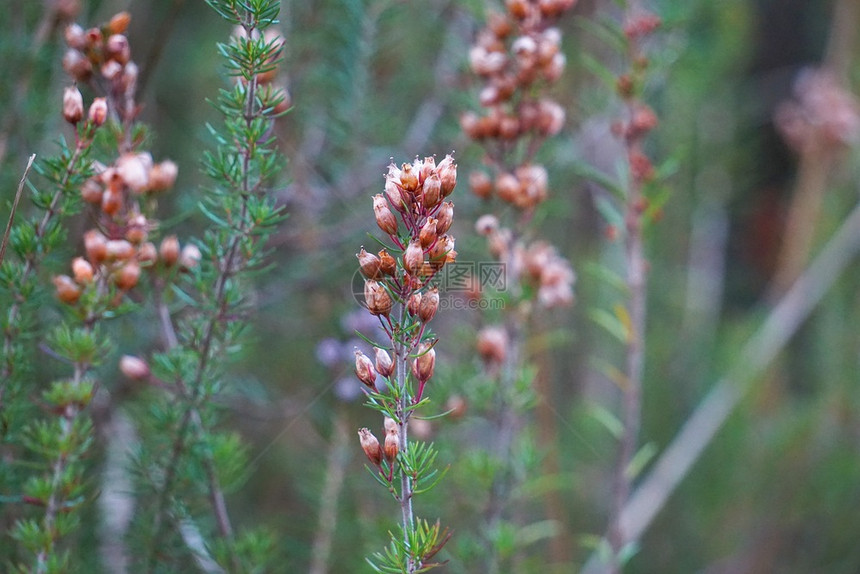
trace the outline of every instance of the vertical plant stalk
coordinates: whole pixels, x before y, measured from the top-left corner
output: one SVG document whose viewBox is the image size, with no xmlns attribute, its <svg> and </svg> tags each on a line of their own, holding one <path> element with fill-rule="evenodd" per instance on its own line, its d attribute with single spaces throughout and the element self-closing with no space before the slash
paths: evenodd
<svg viewBox="0 0 860 574">
<path fill-rule="evenodd" d="M 17 208 L 21 197 L 23 193 L 23 189 L 34 160 L 36 156 L 33 153 L 29 158 L 21 179 L 17 187 L 16 192 L 10 212 L 9 219 L 0 244 L 0 265 L 2 265 L 7 247 Z"/>
<path fill-rule="evenodd" d="M 641 101 L 641 94 L 646 76 L 647 60 L 641 46 L 642 41 L 659 27 L 660 19 L 655 15 L 644 11 L 636 0 L 627 3 L 623 30 L 627 43 L 627 59 L 629 72 L 618 77 L 617 90 L 625 102 L 626 119 L 619 127 L 624 140 L 628 170 L 628 181 L 624 209 L 624 240 L 625 268 L 628 302 L 626 316 L 621 318 L 626 327 L 626 340 L 624 378 L 621 382 L 621 419 L 622 429 L 613 479 L 613 492 L 609 519 L 608 538 L 611 554 L 609 571 L 615 574 L 623 570 L 625 539 L 621 523 L 622 512 L 630 496 L 634 478 L 632 464 L 637 451 L 640 431 L 646 342 L 647 268 L 643 243 L 643 228 L 648 222 L 648 199 L 644 193 L 644 186 L 654 178 L 654 168 L 642 148 L 643 139 L 657 124 L 657 118 L 653 111 Z"/>
<path fill-rule="evenodd" d="M 343 485 L 348 457 L 348 445 L 349 435 L 346 418 L 346 413 L 343 408 L 339 408 L 334 421 L 331 440 L 326 468 L 325 480 L 320 497 L 318 525 L 311 552 L 311 563 L 307 574 L 327 574 L 329 570 L 329 563 L 334 534 L 338 524 L 337 515 L 337 507 Z"/>
</svg>

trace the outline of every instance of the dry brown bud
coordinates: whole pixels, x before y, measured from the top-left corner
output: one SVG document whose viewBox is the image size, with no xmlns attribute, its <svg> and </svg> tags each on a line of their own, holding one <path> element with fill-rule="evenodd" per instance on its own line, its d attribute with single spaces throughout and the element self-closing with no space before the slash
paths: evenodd
<svg viewBox="0 0 860 574">
<path fill-rule="evenodd" d="M 159 249 L 159 256 L 164 265 L 169 267 L 173 265 L 178 261 L 180 254 L 180 245 L 178 239 L 173 234 L 164 238 L 161 243 Z"/>
<path fill-rule="evenodd" d="M 434 286 L 434 287 L 422 295 L 418 315 L 422 322 L 426 323 L 432 320 L 438 310 L 440 298 L 438 292 L 438 288 Z"/>
<path fill-rule="evenodd" d="M 90 107 L 88 113 L 88 120 L 98 127 L 104 124 L 107 118 L 108 110 L 106 99 L 103 97 L 95 97 Z"/>
<path fill-rule="evenodd" d="M 438 220 L 431 217 L 425 223 L 422 227 L 419 234 L 419 243 L 423 249 L 427 249 L 436 240 L 437 234 L 437 228 Z"/>
<path fill-rule="evenodd" d="M 407 303 L 407 310 L 411 316 L 418 316 L 420 309 L 421 302 L 422 298 L 422 294 L 420 292 L 416 292 L 411 295 Z"/>
<path fill-rule="evenodd" d="M 113 280 L 117 287 L 126 291 L 135 287 L 139 281 L 141 270 L 139 263 L 136 260 L 132 259 L 126 262 L 121 268 L 114 273 Z"/>
<path fill-rule="evenodd" d="M 122 34 L 126 32 L 132 16 L 127 11 L 122 11 L 113 16 L 107 24 L 106 29 L 109 34 Z"/>
<path fill-rule="evenodd" d="M 375 350 L 375 368 L 379 374 L 385 377 L 390 377 L 394 371 L 394 364 L 388 352 L 378 346 Z"/>
<path fill-rule="evenodd" d="M 106 244 L 106 258 L 110 261 L 122 261 L 127 260 L 134 256 L 135 250 L 131 243 L 125 240 L 108 240 Z"/>
<path fill-rule="evenodd" d="M 385 274 L 390 276 L 394 276 L 396 269 L 396 259 L 392 256 L 383 248 L 378 254 L 379 259 L 380 263 L 380 268 L 381 272 Z"/>
<path fill-rule="evenodd" d="M 447 233 L 451 226 L 453 220 L 454 204 L 451 202 L 444 202 L 437 213 L 436 231 L 437 235 Z"/>
<path fill-rule="evenodd" d="M 552 136 L 557 134 L 563 127 L 565 118 L 565 111 L 557 102 L 547 99 L 542 99 L 538 105 L 538 111 L 537 128 L 540 133 L 547 136 Z"/>
<path fill-rule="evenodd" d="M 165 160 L 153 166 L 149 172 L 149 191 L 164 191 L 173 187 L 178 174 L 178 167 L 176 163 L 169 160 Z"/>
<path fill-rule="evenodd" d="M 62 302 L 68 304 L 73 304 L 77 302 L 81 295 L 81 288 L 77 285 L 73 279 L 66 275 L 61 275 L 53 277 L 53 282 L 55 286 L 56 294 L 57 298 Z"/>
<path fill-rule="evenodd" d="M 407 247 L 403 256 L 403 266 L 406 271 L 412 275 L 418 275 L 424 263 L 424 252 L 418 240 L 412 240 Z"/>
<path fill-rule="evenodd" d="M 435 367 L 435 349 L 433 349 L 433 343 L 420 343 L 417 355 L 413 363 L 413 373 L 420 383 L 425 383 L 433 376 Z"/>
<path fill-rule="evenodd" d="M 64 119 L 71 124 L 75 125 L 83 118 L 84 108 L 82 95 L 76 86 L 67 86 L 64 91 L 62 110 Z"/>
<path fill-rule="evenodd" d="M 430 259 L 435 262 L 447 262 L 447 256 L 454 250 L 455 242 L 454 238 L 449 235 L 444 235 L 439 237 L 434 245 L 429 252 Z"/>
<path fill-rule="evenodd" d="M 63 68 L 74 80 L 80 82 L 86 82 L 92 74 L 92 65 L 88 59 L 79 51 L 74 49 L 70 49 L 65 52 L 62 62 Z"/>
<path fill-rule="evenodd" d="M 78 50 L 83 50 L 86 46 L 86 34 L 84 30 L 80 25 L 74 23 L 67 26 L 64 32 L 64 36 L 66 43 L 69 47 Z"/>
<path fill-rule="evenodd" d="M 439 176 L 436 172 L 432 172 L 424 182 L 422 188 L 422 201 L 425 208 L 430 209 L 438 205 L 442 198 L 441 191 L 441 181 Z"/>
<path fill-rule="evenodd" d="M 393 177 L 390 172 L 386 177 L 386 181 L 384 189 L 386 195 L 390 203 L 400 212 L 406 212 L 411 204 L 408 194 L 403 191 L 399 184 L 399 175 Z M 388 170 L 396 169 L 399 174 L 399 169 L 391 163 Z"/>
<path fill-rule="evenodd" d="M 119 364 L 119 368 L 123 375 L 132 380 L 139 381 L 146 379 L 150 376 L 150 369 L 147 363 L 142 359 L 138 357 L 129 355 L 125 355 L 121 357 Z"/>
<path fill-rule="evenodd" d="M 93 279 L 94 271 L 92 265 L 87 260 L 82 257 L 75 257 L 72 262 L 72 270 L 75 282 L 81 285 L 85 285 L 91 283 Z"/>
<path fill-rule="evenodd" d="M 487 173 L 483 171 L 472 171 L 469 175 L 469 183 L 471 191 L 480 198 L 487 199 L 491 197 L 493 190 L 493 184 L 491 179 Z"/>
<path fill-rule="evenodd" d="M 380 260 L 377 256 L 367 252 L 362 246 L 360 253 L 356 255 L 358 259 L 361 273 L 368 279 L 378 279 L 381 273 Z"/>
<path fill-rule="evenodd" d="M 528 0 L 506 0 L 506 6 L 510 15 L 517 19 L 524 19 L 530 14 L 530 8 Z"/>
<path fill-rule="evenodd" d="M 371 314 L 378 316 L 388 316 L 393 305 L 393 301 L 390 295 L 383 285 L 376 281 L 368 279 L 365 283 L 364 294 L 367 307 Z"/>
<path fill-rule="evenodd" d="M 81 197 L 85 202 L 93 204 L 100 204 L 102 201 L 103 190 L 97 179 L 94 177 L 86 180 L 82 186 L 81 191 Z"/>
<path fill-rule="evenodd" d="M 368 459 L 376 466 L 380 466 L 383 454 L 382 449 L 376 437 L 367 428 L 363 428 L 358 431 L 361 446 Z"/>
<path fill-rule="evenodd" d="M 478 333 L 477 340 L 477 350 L 482 359 L 489 365 L 496 367 L 502 363 L 506 358 L 509 341 L 506 330 L 500 326 L 489 326 L 484 328 Z"/>
<path fill-rule="evenodd" d="M 385 198 L 380 194 L 378 194 L 373 197 L 373 205 L 376 221 L 381 230 L 390 235 L 396 234 L 398 225 L 396 218 L 389 208 Z"/>
<path fill-rule="evenodd" d="M 88 231 L 84 235 L 84 243 L 86 255 L 89 261 L 95 264 L 100 263 L 106 259 L 107 255 L 107 245 L 108 241 L 104 235 L 97 230 L 93 229 Z"/>
<path fill-rule="evenodd" d="M 418 175 L 413 168 L 412 164 L 404 163 L 401 168 L 400 181 L 401 187 L 408 192 L 415 192 L 417 189 L 419 184 Z"/>
<path fill-rule="evenodd" d="M 487 18 L 487 23 L 488 27 L 497 38 L 503 39 L 510 34 L 513 28 L 509 19 L 504 15 L 497 12 L 491 12 Z"/>
<path fill-rule="evenodd" d="M 558 81 L 563 73 L 566 66 L 566 56 L 560 52 L 553 56 L 553 58 L 543 67 L 542 71 L 545 79 L 551 83 Z"/>
<path fill-rule="evenodd" d="M 372 362 L 363 352 L 356 350 L 355 353 L 355 371 L 356 375 L 361 382 L 375 392 L 377 391 L 375 384 L 377 374 Z"/>
<path fill-rule="evenodd" d="M 395 461 L 399 450 L 399 434 L 388 432 L 384 441 L 384 454 L 387 461 L 391 464 Z"/>
<path fill-rule="evenodd" d="M 470 139 L 477 140 L 485 136 L 481 127 L 481 119 L 475 112 L 466 112 L 460 116 L 460 125 L 462 130 Z"/>
<path fill-rule="evenodd" d="M 441 182 L 442 197 L 448 197 L 453 191 L 456 185 L 457 175 L 457 166 L 452 156 L 449 153 L 439 164 L 437 169 Z"/>
<path fill-rule="evenodd" d="M 188 271 L 197 267 L 202 257 L 200 249 L 195 244 L 186 244 L 182 249 L 180 253 L 179 262 L 180 268 L 184 271 Z"/>
</svg>

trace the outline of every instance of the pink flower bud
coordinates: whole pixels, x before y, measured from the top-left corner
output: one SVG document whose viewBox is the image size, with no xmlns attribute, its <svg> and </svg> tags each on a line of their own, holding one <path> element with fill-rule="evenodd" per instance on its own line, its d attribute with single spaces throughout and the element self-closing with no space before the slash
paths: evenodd
<svg viewBox="0 0 860 574">
<path fill-rule="evenodd" d="M 84 82 L 88 80 L 92 74 L 92 65 L 88 59 L 79 51 L 75 49 L 68 49 L 63 57 L 62 64 L 64 69 L 75 81 Z"/>
<path fill-rule="evenodd" d="M 174 184 L 178 174 L 178 167 L 173 161 L 165 160 L 153 166 L 149 172 L 149 191 L 164 191 L 170 189 Z"/>
<path fill-rule="evenodd" d="M 118 288 L 125 291 L 132 289 L 136 286 L 140 278 L 141 270 L 139 263 L 133 259 L 128 261 L 118 270 L 113 274 L 113 281 Z"/>
<path fill-rule="evenodd" d="M 93 279 L 94 271 L 92 265 L 87 260 L 82 257 L 77 257 L 73 259 L 72 266 L 72 270 L 75 282 L 81 285 L 85 285 L 91 283 Z"/>
<path fill-rule="evenodd" d="M 150 376 L 150 369 L 147 363 L 142 359 L 138 357 L 129 355 L 125 355 L 121 357 L 119 364 L 119 368 L 123 375 L 132 380 L 139 381 L 146 379 Z"/>
<path fill-rule="evenodd" d="M 108 109 L 106 99 L 103 97 L 98 97 L 93 100 L 88 112 L 88 120 L 98 127 L 104 124 L 107 118 Z"/>
<path fill-rule="evenodd" d="M 63 99 L 63 116 L 66 121 L 73 125 L 77 124 L 83 117 L 84 109 L 82 95 L 76 86 L 65 87 Z"/>
<path fill-rule="evenodd" d="M 149 185 L 149 174 L 152 167 L 152 157 L 147 153 L 142 153 L 134 154 L 126 153 L 119 158 L 116 163 L 117 172 L 125 184 L 135 193 L 141 193 L 147 190 Z"/>
<path fill-rule="evenodd" d="M 493 189 L 493 185 L 492 181 L 487 173 L 483 171 L 474 171 L 469 174 L 469 185 L 472 192 L 480 198 L 487 199 L 492 195 Z"/>
<path fill-rule="evenodd" d="M 106 258 L 111 261 L 121 260 L 122 261 L 130 259 L 134 255 L 135 251 L 133 246 L 129 241 L 122 239 L 124 240 L 108 240 L 106 244 Z"/>
<path fill-rule="evenodd" d="M 147 264 L 152 264 L 157 260 L 158 254 L 155 245 L 151 242 L 146 242 L 139 247 L 137 258 L 140 263 Z"/>
<path fill-rule="evenodd" d="M 86 46 L 86 34 L 84 30 L 80 25 L 74 23 L 67 26 L 64 32 L 64 37 L 67 45 L 71 48 L 78 50 L 84 49 Z"/>
<path fill-rule="evenodd" d="M 507 332 L 502 326 L 489 326 L 484 328 L 478 333 L 477 342 L 477 350 L 482 359 L 490 366 L 497 367 L 506 359 L 509 342 Z"/>
<path fill-rule="evenodd" d="M 184 271 L 188 271 L 197 267 L 202 257 L 200 250 L 196 245 L 190 244 L 186 244 L 180 252 L 179 261 L 180 268 Z"/>
<path fill-rule="evenodd" d="M 96 229 L 87 231 L 84 235 L 84 244 L 87 257 L 89 261 L 96 264 L 105 260 L 107 256 L 107 245 L 108 241 L 104 235 Z"/>
<path fill-rule="evenodd" d="M 128 39 L 122 34 L 113 34 L 106 39 L 104 51 L 107 57 L 114 60 L 123 65 L 127 63 L 130 59 L 130 49 Z"/>
</svg>

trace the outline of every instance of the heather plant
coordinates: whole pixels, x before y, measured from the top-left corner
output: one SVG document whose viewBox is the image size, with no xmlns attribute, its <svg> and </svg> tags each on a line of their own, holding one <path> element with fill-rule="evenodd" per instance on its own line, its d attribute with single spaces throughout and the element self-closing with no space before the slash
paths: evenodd
<svg viewBox="0 0 860 574">
<path fill-rule="evenodd" d="M 470 191 L 487 202 L 493 211 L 478 218 L 475 228 L 486 239 L 489 253 L 505 269 L 503 293 L 490 293 L 490 286 L 481 286 L 485 297 L 498 298 L 504 295 L 505 306 L 500 316 L 486 315 L 475 342 L 485 375 L 475 380 L 482 389 L 471 393 L 484 399 L 475 405 L 488 419 L 492 427 L 491 444 L 481 446 L 469 455 L 475 468 L 483 470 L 481 482 L 488 485 L 480 529 L 480 553 L 475 566 L 486 572 L 501 572 L 517 567 L 516 555 L 521 552 L 518 530 L 527 525 L 517 524 L 511 512 L 524 477 L 535 472 L 542 454 L 535 455 L 534 437 L 530 433 L 529 415 L 540 398 L 535 388 L 536 371 L 528 347 L 530 339 L 539 332 L 543 312 L 572 304 L 575 276 L 569 264 L 548 241 L 539 238 L 533 224 L 536 212 L 549 195 L 549 172 L 537 156 L 544 141 L 560 132 L 565 122 L 565 109 L 550 96 L 550 86 L 560 80 L 567 61 L 561 49 L 562 34 L 557 25 L 559 19 L 575 2 L 566 0 L 545 2 L 507 1 L 504 12 L 489 12 L 486 27 L 479 32 L 469 54 L 470 70 L 482 80 L 479 98 L 483 111 L 463 113 L 460 122 L 465 135 L 482 145 L 484 167 L 469 173 Z M 554 535 L 552 524 L 533 525 L 530 542 Z"/>
<path fill-rule="evenodd" d="M 425 572 L 442 564 L 432 561 L 451 536 L 437 521 L 418 517 L 413 507 L 415 497 L 433 488 L 445 474 L 436 468 L 437 451 L 432 444 L 408 439 L 409 422 L 420 416 L 417 412 L 431 403 L 425 391 L 434 374 L 437 339 L 428 327 L 440 307 L 439 287 L 433 284 L 444 267 L 456 261 L 455 238 L 448 233 L 453 220 L 453 203 L 444 200 L 454 191 L 458 168 L 449 154 L 437 165 L 433 156 L 397 167 L 392 163 L 386 176 L 384 193 L 372 197 L 376 223 L 390 241 L 375 255 L 363 249 L 357 254 L 361 273 L 364 277 L 364 298 L 367 311 L 378 318 L 387 340 L 372 343 L 375 349 L 374 361 L 360 350 L 355 350 L 355 372 L 365 387 L 366 405 L 384 416 L 382 444 L 368 428 L 359 429 L 360 444 L 371 464 L 367 469 L 400 505 L 399 531 L 392 532 L 390 545 L 382 552 L 377 552 L 368 561 L 376 572 L 408 573 Z"/>
</svg>

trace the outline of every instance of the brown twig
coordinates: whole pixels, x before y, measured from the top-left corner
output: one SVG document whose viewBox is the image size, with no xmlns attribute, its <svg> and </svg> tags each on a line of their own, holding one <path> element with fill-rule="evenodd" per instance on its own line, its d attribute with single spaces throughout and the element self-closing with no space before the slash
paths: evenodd
<svg viewBox="0 0 860 574">
<path fill-rule="evenodd" d="M 33 154 L 29 157 L 28 162 L 18 186 L 16 192 L 10 212 L 9 219 L 2 240 L 0 243 L 0 265 L 3 262 L 16 212 L 20 199 L 23 193 L 23 189 L 30 170 L 35 159 L 36 155 Z"/>
</svg>

